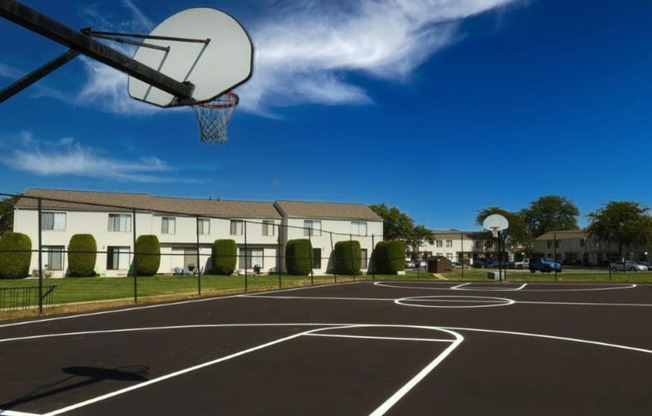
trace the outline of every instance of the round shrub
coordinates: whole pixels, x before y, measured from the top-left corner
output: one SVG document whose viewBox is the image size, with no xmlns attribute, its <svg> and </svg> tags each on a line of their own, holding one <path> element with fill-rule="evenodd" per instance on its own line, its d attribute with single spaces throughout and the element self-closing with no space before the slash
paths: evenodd
<svg viewBox="0 0 652 416">
<path fill-rule="evenodd" d="M 397 274 L 398 271 L 403 271 L 405 266 L 405 248 L 403 242 L 398 240 L 393 240 L 389 241 L 382 241 L 377 243 L 372 255 L 372 261 L 374 273 L 385 274 Z"/>
<path fill-rule="evenodd" d="M 237 246 L 235 240 L 229 239 L 219 239 L 214 241 L 212 248 L 212 272 L 215 274 L 228 276 L 232 274 L 235 270 L 237 262 Z"/>
<path fill-rule="evenodd" d="M 95 238 L 90 234 L 76 234 L 71 237 L 68 247 L 68 276 L 75 277 L 89 277 L 95 275 L 94 269 L 95 269 L 97 254 L 97 246 Z"/>
<path fill-rule="evenodd" d="M 142 235 L 137 238 L 135 246 L 135 254 L 134 263 L 135 271 L 138 276 L 154 276 L 157 272 L 160 266 L 160 256 L 161 258 L 160 244 L 158 238 L 154 235 Z"/>
<path fill-rule="evenodd" d="M 29 276 L 29 268 L 31 261 L 31 247 L 32 249 L 31 239 L 26 235 L 21 233 L 7 232 L 0 237 L 0 278 L 7 279 L 21 279 Z"/>
<path fill-rule="evenodd" d="M 296 275 L 305 276 L 310 274 L 312 270 L 312 248 L 310 240 L 306 239 L 289 240 L 286 247 L 286 264 L 287 272 L 291 275 Z"/>
<path fill-rule="evenodd" d="M 360 274 L 361 264 L 361 246 L 359 241 L 340 241 L 335 244 L 333 252 L 333 269 L 336 274 L 351 275 L 355 275 Z"/>
</svg>

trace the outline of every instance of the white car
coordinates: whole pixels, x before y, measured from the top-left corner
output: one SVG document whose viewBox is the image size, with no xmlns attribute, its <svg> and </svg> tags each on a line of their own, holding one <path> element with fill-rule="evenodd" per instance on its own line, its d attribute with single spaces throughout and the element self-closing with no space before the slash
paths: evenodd
<svg viewBox="0 0 652 416">
<path fill-rule="evenodd" d="M 611 264 L 611 270 L 615 272 L 616 271 L 647 271 L 648 267 L 644 265 L 638 263 L 634 261 L 627 261 L 623 262 L 619 261 Z"/>
</svg>

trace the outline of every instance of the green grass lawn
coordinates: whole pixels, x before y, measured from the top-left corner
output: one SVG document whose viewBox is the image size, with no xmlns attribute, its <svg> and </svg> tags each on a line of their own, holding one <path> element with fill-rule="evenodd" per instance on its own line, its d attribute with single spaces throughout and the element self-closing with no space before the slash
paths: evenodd
<svg viewBox="0 0 652 416">
<path fill-rule="evenodd" d="M 201 276 L 201 280 L 194 276 L 159 275 L 151 277 L 138 277 L 135 286 L 133 277 L 109 278 L 71 278 L 43 279 L 43 286 L 55 286 L 49 305 L 85 304 L 87 308 L 93 308 L 91 302 L 105 302 L 94 307 L 99 308 L 115 304 L 132 304 L 136 298 L 139 304 L 194 297 L 200 296 L 212 296 L 270 290 L 284 288 L 365 280 L 432 280 L 436 278 L 430 273 L 413 271 L 407 271 L 405 275 L 311 276 L 272 275 L 264 276 Z M 571 271 L 557 274 L 530 273 L 522 270 L 507 270 L 507 282 L 630 282 L 637 283 L 652 282 L 652 272 L 609 273 L 606 271 L 582 272 Z M 31 307 L 24 307 L 20 300 L 9 296 L 9 288 L 37 288 L 39 283 L 37 279 L 22 279 L 20 280 L 0 280 L 0 309 L 15 308 L 33 309 L 38 300 L 30 301 Z M 442 274 L 442 278 L 454 281 L 488 281 L 488 270 L 472 269 L 456 269 L 452 272 Z M 0 311 L 0 320 L 4 314 L 8 311 Z M 33 289 L 32 294 L 39 293 Z"/>
</svg>

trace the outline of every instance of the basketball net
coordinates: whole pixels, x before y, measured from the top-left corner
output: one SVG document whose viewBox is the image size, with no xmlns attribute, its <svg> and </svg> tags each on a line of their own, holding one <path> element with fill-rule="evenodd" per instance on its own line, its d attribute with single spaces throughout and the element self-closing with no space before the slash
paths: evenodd
<svg viewBox="0 0 652 416">
<path fill-rule="evenodd" d="M 239 98 L 234 92 L 227 92 L 210 101 L 192 106 L 199 124 L 200 132 L 200 141 L 205 143 L 218 144 L 224 144 L 228 142 L 227 131 L 227 127 L 232 114 L 239 102 Z"/>
<path fill-rule="evenodd" d="M 498 238 L 500 230 L 500 227 L 490 227 L 490 229 L 494 238 Z"/>
</svg>

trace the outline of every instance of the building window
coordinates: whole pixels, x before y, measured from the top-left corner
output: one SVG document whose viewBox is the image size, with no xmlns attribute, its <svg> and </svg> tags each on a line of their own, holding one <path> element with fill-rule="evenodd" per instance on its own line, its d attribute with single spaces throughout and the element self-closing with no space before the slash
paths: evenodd
<svg viewBox="0 0 652 416">
<path fill-rule="evenodd" d="M 446 240 L 446 247 L 453 247 L 453 241 L 451 240 Z"/>
<path fill-rule="evenodd" d="M 271 220 L 263 220 L 263 236 L 274 236 L 275 234 L 275 225 L 273 221 Z"/>
<path fill-rule="evenodd" d="M 552 241 L 547 241 L 547 248 L 552 248 Z"/>
<path fill-rule="evenodd" d="M 367 249 L 361 249 L 361 269 L 366 269 L 368 268 L 368 264 Z"/>
<path fill-rule="evenodd" d="M 210 219 L 206 218 L 201 218 L 199 219 L 198 220 L 197 225 L 198 231 L 197 229 L 198 234 L 203 235 L 209 235 L 210 233 Z"/>
<path fill-rule="evenodd" d="M 585 247 L 586 245 L 585 239 L 583 238 L 581 238 L 580 241 L 580 247 Z"/>
<path fill-rule="evenodd" d="M 131 214 L 109 214 L 109 218 L 108 231 L 121 232 L 131 232 Z"/>
<path fill-rule="evenodd" d="M 66 227 L 66 212 L 43 212 L 41 215 L 41 230 L 65 231 Z"/>
<path fill-rule="evenodd" d="M 130 248 L 128 247 L 109 246 L 107 249 L 107 270 L 128 270 L 130 263 Z"/>
<path fill-rule="evenodd" d="M 43 246 L 43 256 L 46 263 L 45 268 L 49 270 L 64 270 L 64 254 L 65 246 Z"/>
<path fill-rule="evenodd" d="M 162 217 L 162 222 L 161 233 L 164 234 L 175 234 L 176 228 L 176 221 L 175 217 Z"/>
<path fill-rule="evenodd" d="M 244 223 L 244 221 L 240 220 L 231 220 L 230 225 L 230 235 L 243 235 Z"/>
<path fill-rule="evenodd" d="M 447 253 L 446 256 L 447 259 L 451 261 L 452 261 L 452 253 Z"/>
<path fill-rule="evenodd" d="M 312 268 L 315 269 L 321 269 L 322 260 L 321 249 L 319 248 L 313 248 L 312 253 Z"/>
<path fill-rule="evenodd" d="M 264 252 L 262 248 L 248 248 L 246 249 L 240 249 L 239 268 L 250 269 L 257 265 L 263 269 L 264 263 Z"/>
<path fill-rule="evenodd" d="M 367 222 L 353 221 L 351 223 L 351 233 L 352 235 L 363 236 L 367 236 Z"/>
<path fill-rule="evenodd" d="M 304 236 L 321 236 L 321 221 L 313 220 L 305 220 L 304 223 Z"/>
<path fill-rule="evenodd" d="M 436 247 L 443 247 L 443 241 L 441 240 L 436 240 Z"/>
<path fill-rule="evenodd" d="M 482 249 L 482 241 L 478 240 L 476 241 L 475 242 L 475 248 L 478 249 Z"/>
</svg>

